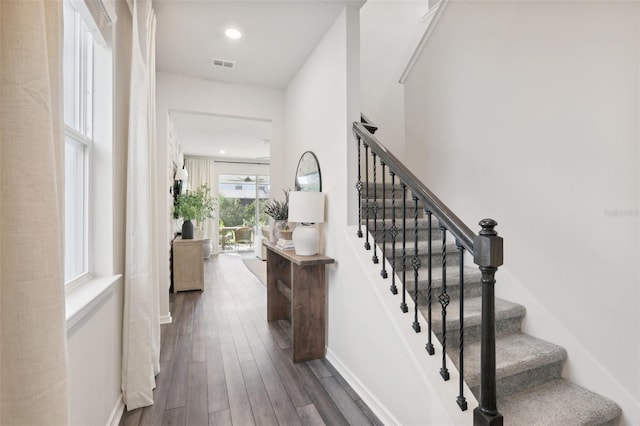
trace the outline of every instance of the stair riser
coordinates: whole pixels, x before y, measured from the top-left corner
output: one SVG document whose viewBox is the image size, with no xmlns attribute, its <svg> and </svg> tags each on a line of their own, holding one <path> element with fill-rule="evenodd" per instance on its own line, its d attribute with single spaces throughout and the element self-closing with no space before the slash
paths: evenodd
<svg viewBox="0 0 640 426">
<path fill-rule="evenodd" d="M 526 388 L 532 387 L 553 379 L 560 377 L 563 362 L 559 362 L 546 365 L 510 376 L 498 379 L 496 384 L 497 388 L 497 398 L 508 395 Z M 470 387 L 472 393 L 478 398 L 480 397 L 479 378 L 473 381 L 479 384 Z"/>
<path fill-rule="evenodd" d="M 473 285 L 465 285 L 464 291 L 465 297 L 476 297 L 481 296 L 481 287 L 479 284 Z M 451 303 L 458 303 L 460 292 L 459 285 L 447 285 L 447 293 L 451 299 Z M 418 298 L 419 306 L 426 306 L 428 303 L 428 290 L 420 288 L 423 286 L 426 287 L 426 283 L 419 283 Z M 437 301 L 442 291 L 441 286 L 435 287 L 432 287 L 432 302 Z M 413 300 L 413 284 L 407 286 L 407 291 Z M 438 304 L 438 308 L 432 307 L 434 313 L 436 309 L 439 313 L 441 309 Z"/>
<path fill-rule="evenodd" d="M 369 224 L 369 232 L 377 238 L 374 239 L 378 242 L 382 242 L 383 238 L 383 234 L 386 235 L 386 242 L 392 242 L 392 235 L 390 229 L 392 223 L 388 222 L 383 232 L 382 222 L 377 222 L 377 229 L 374 229 L 374 225 L 373 220 L 370 219 Z M 414 237 L 415 237 L 414 232 L 415 228 L 413 223 L 413 219 L 407 220 L 406 235 L 407 247 L 413 247 Z M 442 233 L 437 227 L 432 227 L 431 237 L 433 246 L 441 245 Z M 426 241 L 428 236 L 428 229 L 426 224 L 418 223 L 418 241 Z M 397 223 L 398 234 L 396 236 L 396 244 L 401 246 L 403 233 L 402 228 L 400 223 Z M 366 221 L 364 219 L 362 222 L 364 233 L 365 229 Z"/>
<path fill-rule="evenodd" d="M 447 271 L 451 271 L 451 267 L 459 265 L 459 257 L 457 252 L 447 252 Z M 419 272 L 421 278 L 426 277 L 428 260 L 429 256 L 426 254 L 421 254 L 419 250 L 418 258 L 421 260 L 421 266 Z M 413 268 L 411 262 L 414 256 L 413 243 L 411 246 L 407 246 L 406 251 L 406 261 L 405 259 L 406 270 L 413 272 Z M 397 271 L 402 271 L 402 248 L 396 242 L 396 254 L 395 258 Z M 431 258 L 432 260 L 432 268 L 441 267 L 442 265 L 442 255 L 439 253 L 434 253 Z M 393 261 L 391 244 L 387 241 L 386 254 L 387 258 L 391 264 Z"/>
<path fill-rule="evenodd" d="M 395 209 L 390 205 L 384 208 L 385 219 L 392 219 L 392 216 L 394 209 L 395 211 L 397 227 L 399 225 L 402 219 L 403 210 L 401 205 L 396 204 Z M 409 208 L 409 206 L 407 206 L 406 214 L 407 220 L 413 220 L 414 214 L 413 207 Z M 368 207 L 370 221 L 375 217 L 374 208 L 371 206 Z M 382 218 L 383 210 L 381 205 L 379 205 L 378 210 L 378 219 Z M 363 206 L 361 216 L 362 218 L 366 218 L 367 208 Z M 418 212 L 418 217 L 422 218 L 426 216 L 423 210 L 421 208 Z"/>
<path fill-rule="evenodd" d="M 522 316 L 515 317 L 496 319 L 496 336 L 506 335 L 520 331 Z M 459 321 L 447 321 L 447 345 L 451 348 L 458 348 L 460 340 L 459 325 Z M 467 326 L 465 323 L 464 332 L 464 339 L 466 343 L 471 343 L 480 341 L 481 331 L 481 325 L 477 325 Z M 440 323 L 440 316 L 438 322 L 434 321 L 432 327 L 435 334 L 439 341 L 442 341 L 442 331 Z M 432 316 L 436 312 L 441 315 L 441 306 L 435 303 L 432 307 Z"/>
</svg>

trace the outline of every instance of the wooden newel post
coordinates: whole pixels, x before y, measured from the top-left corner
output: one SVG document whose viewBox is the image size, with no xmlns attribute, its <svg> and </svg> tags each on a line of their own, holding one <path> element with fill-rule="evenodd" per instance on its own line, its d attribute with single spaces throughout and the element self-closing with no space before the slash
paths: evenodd
<svg viewBox="0 0 640 426">
<path fill-rule="evenodd" d="M 503 240 L 494 229 L 498 223 L 492 219 L 484 219 L 479 223 L 482 228 L 478 236 L 474 237 L 474 261 L 480 268 L 482 275 L 482 312 L 481 335 L 481 365 L 480 388 L 480 404 L 474 411 L 474 426 L 503 426 L 503 416 L 497 411 L 496 380 L 495 325 L 495 274 L 503 262 Z"/>
</svg>

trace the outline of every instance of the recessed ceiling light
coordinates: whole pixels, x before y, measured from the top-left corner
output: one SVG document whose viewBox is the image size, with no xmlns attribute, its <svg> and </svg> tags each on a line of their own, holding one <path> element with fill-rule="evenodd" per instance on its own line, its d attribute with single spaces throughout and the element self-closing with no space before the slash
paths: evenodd
<svg viewBox="0 0 640 426">
<path fill-rule="evenodd" d="M 222 149 L 218 152 L 221 154 L 225 154 L 226 152 L 226 150 Z"/>
<path fill-rule="evenodd" d="M 234 28 L 229 28 L 225 30 L 225 34 L 227 38 L 235 40 L 236 39 L 238 39 L 242 37 L 242 33 L 238 30 Z"/>
</svg>

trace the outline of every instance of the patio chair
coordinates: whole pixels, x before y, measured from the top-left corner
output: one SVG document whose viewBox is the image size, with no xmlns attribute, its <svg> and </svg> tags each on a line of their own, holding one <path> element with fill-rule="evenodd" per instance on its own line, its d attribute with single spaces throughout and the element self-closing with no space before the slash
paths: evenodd
<svg viewBox="0 0 640 426">
<path fill-rule="evenodd" d="M 249 247 L 253 247 L 253 228 L 244 227 L 236 230 L 235 233 L 235 237 L 236 249 L 239 244 L 248 244 Z"/>
</svg>

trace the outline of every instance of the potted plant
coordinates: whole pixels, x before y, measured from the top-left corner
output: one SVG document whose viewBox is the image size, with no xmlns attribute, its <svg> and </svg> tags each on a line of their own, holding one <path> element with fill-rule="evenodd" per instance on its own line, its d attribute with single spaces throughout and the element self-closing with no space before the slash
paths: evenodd
<svg viewBox="0 0 640 426">
<path fill-rule="evenodd" d="M 288 190 L 283 190 L 285 197 L 285 201 L 276 200 L 272 200 L 265 205 L 264 209 L 264 213 L 273 218 L 274 222 L 271 235 L 272 243 L 276 242 L 277 240 L 281 238 L 281 231 L 288 230 L 288 212 L 289 194 Z"/>
<path fill-rule="evenodd" d="M 206 183 L 198 189 L 193 191 L 188 191 L 178 197 L 178 202 L 176 208 L 176 214 L 184 219 L 182 227 L 182 239 L 193 239 L 194 231 L 194 226 L 193 221 L 200 223 L 206 219 L 212 218 L 215 208 L 215 203 L 210 194 L 210 189 Z"/>
</svg>

